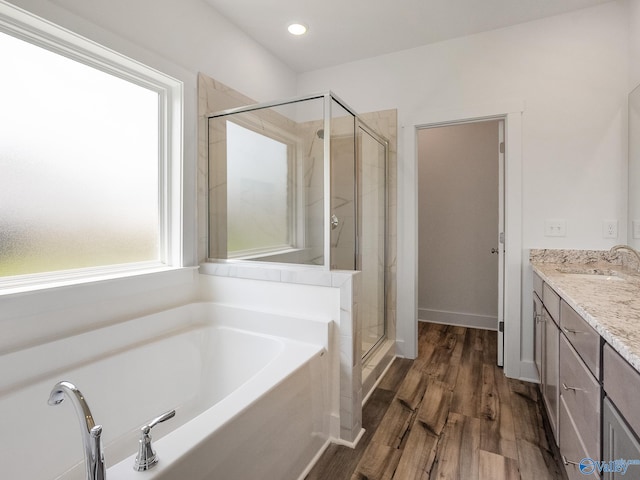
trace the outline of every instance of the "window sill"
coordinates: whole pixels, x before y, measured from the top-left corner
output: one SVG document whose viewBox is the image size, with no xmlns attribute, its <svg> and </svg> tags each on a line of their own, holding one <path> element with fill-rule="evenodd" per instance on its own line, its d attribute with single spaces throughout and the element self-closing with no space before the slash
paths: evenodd
<svg viewBox="0 0 640 480">
<path fill-rule="evenodd" d="M 114 268 L 109 270 L 101 269 L 95 269 L 61 273 L 55 275 L 31 275 L 4 280 L 0 280 L 0 297 L 34 292 L 49 291 L 62 288 L 86 286 L 102 283 L 113 283 L 120 280 L 137 279 L 148 281 L 150 288 L 154 288 L 155 283 L 161 286 L 171 282 L 178 282 L 187 281 L 199 267 L 170 267 L 162 265 L 146 265 L 134 269 L 130 267 L 125 269 Z"/>
</svg>

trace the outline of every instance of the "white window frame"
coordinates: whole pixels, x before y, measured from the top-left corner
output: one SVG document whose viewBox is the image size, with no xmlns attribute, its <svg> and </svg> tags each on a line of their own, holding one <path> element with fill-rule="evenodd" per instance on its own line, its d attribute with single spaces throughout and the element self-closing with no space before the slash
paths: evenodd
<svg viewBox="0 0 640 480">
<path fill-rule="evenodd" d="M 182 264 L 182 153 L 184 88 L 182 82 L 154 69 L 12 5 L 0 0 L 0 31 L 17 38 L 158 93 L 159 103 L 159 167 L 158 171 L 159 185 L 159 224 L 160 257 L 158 261 L 111 265 L 0 278 L 0 295 L 15 292 L 17 288 L 41 288 L 135 275 L 180 268 Z"/>
</svg>

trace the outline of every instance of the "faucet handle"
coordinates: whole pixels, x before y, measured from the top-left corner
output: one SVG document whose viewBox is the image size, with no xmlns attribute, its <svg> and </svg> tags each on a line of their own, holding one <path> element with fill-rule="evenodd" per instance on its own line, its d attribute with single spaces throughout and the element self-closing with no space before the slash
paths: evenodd
<svg viewBox="0 0 640 480">
<path fill-rule="evenodd" d="M 159 416 L 155 418 L 148 424 L 142 427 L 141 428 L 141 432 L 142 431 L 148 434 L 150 430 L 158 424 L 163 422 L 175 416 L 175 409 L 170 411 L 166 412 Z"/>
<path fill-rule="evenodd" d="M 141 434 L 139 442 L 139 450 L 134 463 L 134 470 L 139 471 L 146 471 L 153 467 L 158 462 L 158 458 L 152 447 L 151 441 L 150 430 L 159 423 L 163 422 L 175 416 L 175 410 L 171 410 L 155 418 L 148 424 L 140 428 Z"/>
</svg>

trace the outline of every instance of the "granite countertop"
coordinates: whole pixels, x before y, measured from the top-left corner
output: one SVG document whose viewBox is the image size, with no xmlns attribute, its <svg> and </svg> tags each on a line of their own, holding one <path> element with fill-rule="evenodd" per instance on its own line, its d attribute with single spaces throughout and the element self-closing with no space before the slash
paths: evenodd
<svg viewBox="0 0 640 480">
<path fill-rule="evenodd" d="M 582 252 L 575 254 L 559 254 L 557 250 L 548 256 L 549 250 L 532 250 L 530 259 L 534 270 L 551 287 L 577 312 L 624 358 L 640 373 L 640 275 L 636 269 L 624 266 L 621 260 L 615 257 L 611 259 L 608 252 L 579 251 L 563 251 L 567 252 Z"/>
</svg>

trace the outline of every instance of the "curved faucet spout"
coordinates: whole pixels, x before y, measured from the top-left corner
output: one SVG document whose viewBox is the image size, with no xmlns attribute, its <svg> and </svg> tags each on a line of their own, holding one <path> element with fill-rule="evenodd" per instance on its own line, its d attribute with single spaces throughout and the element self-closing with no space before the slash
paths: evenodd
<svg viewBox="0 0 640 480">
<path fill-rule="evenodd" d="M 628 245 L 616 245 L 610 249 L 610 253 L 612 254 L 616 253 L 620 250 L 625 250 L 629 252 L 633 255 L 634 255 L 637 260 L 638 266 L 639 271 L 640 269 L 640 252 L 639 252 L 630 246 Z"/>
<path fill-rule="evenodd" d="M 80 421 L 83 434 L 88 436 L 92 428 L 95 427 L 95 422 L 88 405 L 84 397 L 80 391 L 73 383 L 62 381 L 55 385 L 51 392 L 48 402 L 49 405 L 57 405 L 63 402 L 65 398 L 65 396 L 70 399 L 78 415 Z"/>
<path fill-rule="evenodd" d="M 58 405 L 68 398 L 74 406 L 80 422 L 81 432 L 85 457 L 85 464 L 87 475 L 87 480 L 105 480 L 106 476 L 106 469 L 105 465 L 101 439 L 102 429 L 102 425 L 96 425 L 88 405 L 84 397 L 78 388 L 73 383 L 62 381 L 55 385 L 50 394 L 48 404 L 53 406 Z"/>
</svg>

